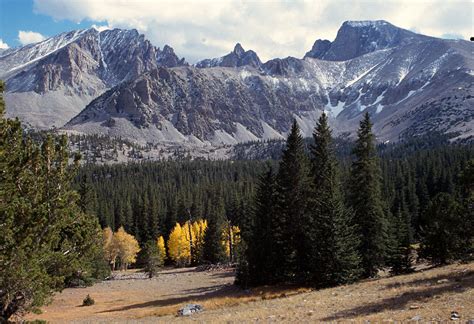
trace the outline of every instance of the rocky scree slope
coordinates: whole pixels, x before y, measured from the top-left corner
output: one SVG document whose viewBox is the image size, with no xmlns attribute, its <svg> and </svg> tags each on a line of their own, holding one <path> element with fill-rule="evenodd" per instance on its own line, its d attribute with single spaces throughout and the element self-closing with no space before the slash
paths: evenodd
<svg viewBox="0 0 474 324">
<path fill-rule="evenodd" d="M 0 78 L 6 81 L 6 98 L 9 116 L 17 116 L 32 127 L 41 128 L 60 127 L 82 110 L 90 101 L 117 84 L 137 77 L 143 73 L 159 66 L 171 67 L 186 64 L 185 60 L 178 58 L 171 47 L 165 46 L 162 50 L 154 46 L 135 30 L 125 30 L 117 29 L 101 31 L 93 29 L 66 32 L 38 43 L 0 52 Z"/>
<path fill-rule="evenodd" d="M 262 64 L 255 52 L 245 50 L 238 43 L 233 51 L 224 57 L 202 61 L 193 66 L 154 69 L 118 85 L 95 100 L 66 125 L 66 129 L 87 133 L 98 133 L 124 137 L 143 142 L 176 142 L 194 145 L 217 145 L 284 137 L 293 119 L 298 121 L 305 136 L 310 136 L 317 119 L 323 110 L 329 112 L 336 134 L 354 134 L 362 114 L 368 111 L 372 116 L 375 124 L 374 128 L 380 141 L 395 141 L 406 136 L 421 135 L 431 131 L 456 132 L 456 136 L 467 137 L 473 135 L 474 97 L 474 59 L 472 55 L 474 44 L 465 41 L 445 40 L 416 34 L 382 21 L 369 22 L 345 22 L 333 42 L 317 41 L 312 50 L 302 59 L 294 58 L 274 59 Z"/>
</svg>

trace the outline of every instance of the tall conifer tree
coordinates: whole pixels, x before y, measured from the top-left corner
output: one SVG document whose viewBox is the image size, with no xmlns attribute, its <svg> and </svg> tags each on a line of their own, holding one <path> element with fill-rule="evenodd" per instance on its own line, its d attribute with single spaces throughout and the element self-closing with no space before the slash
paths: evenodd
<svg viewBox="0 0 474 324">
<path fill-rule="evenodd" d="M 356 280 L 360 274 L 360 257 L 357 250 L 359 239 L 352 224 L 352 216 L 346 208 L 342 197 L 337 162 L 335 157 L 330 128 L 329 128 L 327 116 L 324 112 L 320 118 L 313 134 L 314 143 L 311 149 L 312 196 L 310 200 L 312 216 L 312 222 L 306 230 L 311 241 L 310 247 L 307 251 L 311 260 L 310 265 L 312 283 L 321 286 L 350 282 Z"/>
<path fill-rule="evenodd" d="M 307 203 L 309 184 L 309 172 L 307 157 L 305 153 L 304 144 L 297 122 L 294 121 L 290 131 L 280 164 L 279 170 L 276 181 L 277 184 L 276 209 L 273 222 L 273 234 L 274 247 L 280 261 L 275 265 L 274 272 L 275 277 L 277 281 L 295 280 L 295 275 L 300 274 L 303 270 L 308 261 L 305 249 L 307 248 L 305 235 L 303 225 L 306 221 L 307 213 Z"/>
<path fill-rule="evenodd" d="M 375 142 L 375 137 L 372 131 L 372 125 L 368 111 L 362 120 L 357 134 L 358 136 L 354 150 L 355 160 L 352 164 L 350 180 L 350 194 L 349 198 L 350 204 L 354 212 L 354 220 L 359 232 L 361 243 L 359 246 L 359 251 L 362 258 L 363 277 L 372 277 L 376 275 L 379 268 L 383 265 L 386 254 L 388 237 L 387 232 L 386 211 L 381 195 L 381 173 L 378 159 L 376 155 Z"/>
<path fill-rule="evenodd" d="M 273 248 L 273 239 L 272 235 L 273 227 L 272 218 L 275 212 L 275 176 L 270 166 L 267 171 L 260 176 L 256 194 L 254 211 L 242 231 L 243 238 L 246 243 L 245 260 L 243 260 L 247 269 L 239 272 L 242 276 L 247 276 L 247 278 L 236 278 L 240 281 L 250 285 L 258 285 L 271 283 L 273 280 L 273 270 L 275 266 L 279 261 L 279 254 Z"/>
<path fill-rule="evenodd" d="M 224 246 L 222 243 L 223 232 L 224 222 L 224 208 L 223 203 L 220 197 L 216 197 L 214 202 L 212 210 L 209 214 L 207 221 L 208 221 L 208 226 L 206 230 L 204 235 L 203 256 L 203 261 L 214 264 L 225 261 L 226 257 Z"/>
<path fill-rule="evenodd" d="M 390 235 L 388 251 L 388 262 L 387 262 L 391 269 L 391 273 L 396 274 L 403 274 L 412 272 L 414 270 L 412 266 L 413 258 L 410 243 L 410 223 L 408 213 L 400 208 L 397 211 L 392 217 L 389 228 L 390 232 L 389 233 Z"/>
</svg>

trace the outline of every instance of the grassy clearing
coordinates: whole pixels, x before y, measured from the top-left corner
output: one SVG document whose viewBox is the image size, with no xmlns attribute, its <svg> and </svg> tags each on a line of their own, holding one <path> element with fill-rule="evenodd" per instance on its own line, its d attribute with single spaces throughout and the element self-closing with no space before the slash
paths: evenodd
<svg viewBox="0 0 474 324">
<path fill-rule="evenodd" d="M 53 303 L 44 309 L 41 315 L 29 315 L 27 319 L 41 319 L 53 322 L 108 322 L 134 321 L 154 323 L 159 322 L 187 321 L 210 322 L 253 322 L 258 320 L 282 322 L 335 321 L 361 320 L 382 321 L 405 321 L 418 318 L 422 321 L 448 321 L 452 311 L 457 311 L 461 316 L 462 323 L 474 317 L 474 263 L 469 263 L 422 270 L 409 275 L 368 280 L 355 284 L 320 290 L 291 287 L 265 287 L 244 291 L 233 286 L 233 272 L 228 270 L 212 272 L 198 272 L 191 268 L 163 270 L 155 279 L 128 279 L 104 282 L 88 288 L 80 289 L 67 289 L 56 297 Z M 189 318 L 175 317 L 177 310 L 190 302 L 204 305 L 205 311 Z M 96 304 L 88 307 L 79 307 L 87 293 L 94 299 Z"/>
</svg>

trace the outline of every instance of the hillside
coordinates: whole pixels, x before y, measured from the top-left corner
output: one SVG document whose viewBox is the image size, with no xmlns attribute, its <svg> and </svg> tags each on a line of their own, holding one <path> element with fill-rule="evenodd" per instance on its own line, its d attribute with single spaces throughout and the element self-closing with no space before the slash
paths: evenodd
<svg viewBox="0 0 474 324">
<path fill-rule="evenodd" d="M 53 323 L 119 322 L 138 321 L 142 323 L 197 322 L 293 322 L 367 320 L 380 322 L 384 320 L 397 321 L 417 320 L 424 321 L 449 321 L 452 311 L 458 312 L 463 322 L 474 318 L 474 263 L 470 263 L 420 270 L 414 274 L 363 281 L 356 284 L 314 291 L 292 288 L 257 288 L 247 291 L 243 291 L 232 285 L 234 274 L 226 269 L 212 272 L 198 271 L 194 268 L 163 270 L 155 279 L 144 279 L 136 274 L 129 279 L 106 281 L 88 288 L 68 289 L 57 295 L 51 305 L 43 308 L 43 314 L 39 315 L 29 314 L 26 319 L 43 319 Z M 204 306 L 205 310 L 188 318 L 176 317 L 177 310 L 189 303 L 198 303 Z M 82 300 L 89 293 L 96 301 L 95 305 L 88 307 L 81 307 Z"/>
<path fill-rule="evenodd" d="M 336 135 L 353 135 L 363 113 L 369 112 L 373 119 L 375 132 L 380 142 L 395 141 L 436 131 L 467 139 L 473 135 L 474 98 L 473 85 L 474 62 L 472 56 L 473 44 L 463 40 L 448 40 L 420 35 L 383 21 L 347 21 L 342 24 L 334 41 L 317 40 L 303 58 L 275 58 L 262 62 L 255 51 L 243 48 L 238 42 L 230 53 L 221 57 L 205 59 L 191 66 L 176 55 L 171 47 L 166 45 L 161 50 L 135 30 L 111 30 L 99 31 L 94 28 L 63 33 L 38 43 L 0 52 L 0 77 L 6 81 L 7 116 L 18 117 L 27 125 L 37 129 L 60 128 L 69 133 L 118 137 L 139 143 L 165 146 L 169 153 L 178 145 L 196 151 L 195 156 L 202 156 L 218 147 L 252 141 L 285 138 L 293 119 L 297 120 L 305 136 L 310 136 L 317 119 L 324 110 L 331 114 L 331 122 Z"/>
</svg>

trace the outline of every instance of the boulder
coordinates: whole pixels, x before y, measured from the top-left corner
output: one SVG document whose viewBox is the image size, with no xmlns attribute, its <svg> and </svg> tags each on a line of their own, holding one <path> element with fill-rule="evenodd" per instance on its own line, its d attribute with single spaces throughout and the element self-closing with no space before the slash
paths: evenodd
<svg viewBox="0 0 474 324">
<path fill-rule="evenodd" d="M 189 304 L 179 310 L 178 312 L 178 316 L 189 316 L 195 313 L 203 311 L 203 307 L 201 305 L 195 304 Z"/>
</svg>

